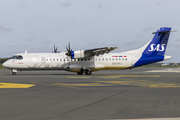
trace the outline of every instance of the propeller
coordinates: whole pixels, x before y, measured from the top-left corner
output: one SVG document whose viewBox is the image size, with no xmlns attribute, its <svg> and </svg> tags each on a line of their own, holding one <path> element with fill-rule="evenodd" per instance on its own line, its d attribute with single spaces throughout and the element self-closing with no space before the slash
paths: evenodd
<svg viewBox="0 0 180 120">
<path fill-rule="evenodd" d="M 67 52 L 66 55 L 71 57 L 72 58 L 71 54 L 72 50 L 70 47 L 70 41 L 67 48 L 67 45 L 66 48 Z"/>
<path fill-rule="evenodd" d="M 70 68 L 70 64 L 72 60 L 72 56 L 71 55 L 72 49 L 70 47 L 70 41 L 67 48 L 67 45 L 66 48 L 67 52 L 66 55 L 70 57 L 69 66 Z"/>
<path fill-rule="evenodd" d="M 58 52 L 57 49 L 59 48 L 55 47 L 55 44 L 54 46 L 54 51 L 51 52 L 53 53 L 57 53 Z"/>
</svg>

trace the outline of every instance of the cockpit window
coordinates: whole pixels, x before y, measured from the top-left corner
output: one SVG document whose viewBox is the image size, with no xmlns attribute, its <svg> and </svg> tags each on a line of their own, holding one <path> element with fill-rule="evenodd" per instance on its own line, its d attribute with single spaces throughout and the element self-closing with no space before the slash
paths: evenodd
<svg viewBox="0 0 180 120">
<path fill-rule="evenodd" d="M 15 59 L 22 60 L 24 58 L 20 55 L 16 56 L 14 56 L 10 59 Z"/>
<path fill-rule="evenodd" d="M 14 56 L 10 59 L 17 59 L 17 56 Z"/>
</svg>

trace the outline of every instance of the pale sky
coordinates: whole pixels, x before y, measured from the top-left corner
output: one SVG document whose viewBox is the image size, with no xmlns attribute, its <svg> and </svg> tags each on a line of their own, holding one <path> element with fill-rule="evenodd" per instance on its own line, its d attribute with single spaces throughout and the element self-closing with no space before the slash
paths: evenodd
<svg viewBox="0 0 180 120">
<path fill-rule="evenodd" d="M 9 57 L 13 56 L 13 54 L 26 52 L 27 49 L 28 53 L 41 52 L 52 52 L 54 44 L 58 47 L 58 51 L 65 51 L 69 41 L 73 50 L 77 50 L 97 48 L 101 47 L 114 46 L 118 47 L 120 48 L 112 52 L 122 52 L 142 47 L 146 43 L 153 38 L 152 32 L 154 32 L 161 27 L 170 27 L 174 30 L 179 30 L 171 33 L 166 51 L 166 55 L 171 55 L 172 59 L 166 62 L 180 62 L 180 0 L 0 0 L 0 58 Z"/>
</svg>

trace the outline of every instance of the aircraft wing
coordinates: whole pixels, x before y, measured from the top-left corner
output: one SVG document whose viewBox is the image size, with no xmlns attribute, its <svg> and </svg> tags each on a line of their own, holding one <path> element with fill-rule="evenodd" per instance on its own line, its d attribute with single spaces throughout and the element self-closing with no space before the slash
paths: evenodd
<svg viewBox="0 0 180 120">
<path fill-rule="evenodd" d="M 109 52 L 113 50 L 118 49 L 118 47 L 105 47 L 101 48 L 97 48 L 93 49 L 84 50 L 85 55 L 89 55 L 92 56 L 96 55 L 97 56 L 102 55 L 106 53 L 108 54 Z"/>
<path fill-rule="evenodd" d="M 97 56 L 102 55 L 106 53 L 108 54 L 109 52 L 118 48 L 119 47 L 107 47 L 99 48 L 91 49 L 83 50 L 73 51 L 70 47 L 70 43 L 68 47 L 66 47 L 67 51 L 65 54 L 70 57 L 71 57 L 71 59 L 81 58 L 85 58 L 93 56 Z"/>
</svg>

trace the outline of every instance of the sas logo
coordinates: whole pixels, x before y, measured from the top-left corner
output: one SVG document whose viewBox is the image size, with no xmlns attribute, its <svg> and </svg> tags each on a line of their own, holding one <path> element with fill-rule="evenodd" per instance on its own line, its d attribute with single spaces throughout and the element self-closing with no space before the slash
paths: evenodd
<svg viewBox="0 0 180 120">
<path fill-rule="evenodd" d="M 151 44 L 150 48 L 151 47 L 152 48 L 147 50 L 150 51 L 164 51 L 164 46 L 167 44 L 163 44 L 162 43 L 161 48 L 160 50 L 160 45 L 159 43 L 156 47 L 155 44 Z"/>
</svg>

